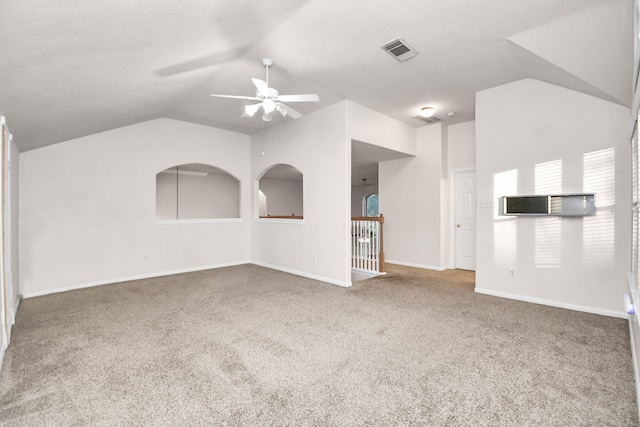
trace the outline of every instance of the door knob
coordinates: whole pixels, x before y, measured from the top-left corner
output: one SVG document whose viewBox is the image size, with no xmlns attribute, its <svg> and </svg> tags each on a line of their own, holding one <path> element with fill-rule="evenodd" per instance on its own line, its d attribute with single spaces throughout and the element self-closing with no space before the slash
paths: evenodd
<svg viewBox="0 0 640 427">
<path fill-rule="evenodd" d="M 460 224 L 456 224 L 456 227 L 459 228 L 462 226 Z"/>
</svg>

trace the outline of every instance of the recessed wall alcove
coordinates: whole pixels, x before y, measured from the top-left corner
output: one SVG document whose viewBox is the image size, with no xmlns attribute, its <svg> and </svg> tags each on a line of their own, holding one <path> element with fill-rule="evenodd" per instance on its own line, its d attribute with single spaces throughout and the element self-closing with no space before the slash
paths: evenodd
<svg viewBox="0 0 640 427">
<path fill-rule="evenodd" d="M 265 170 L 259 179 L 258 186 L 258 214 L 260 218 L 286 218 L 302 219 L 304 210 L 303 183 L 303 175 L 298 169 L 293 166 L 285 164 L 276 164 Z"/>
<path fill-rule="evenodd" d="M 184 220 L 240 218 L 240 181 L 222 169 L 211 165 L 194 163 L 178 165 L 163 170 L 156 174 L 156 220 Z"/>
</svg>

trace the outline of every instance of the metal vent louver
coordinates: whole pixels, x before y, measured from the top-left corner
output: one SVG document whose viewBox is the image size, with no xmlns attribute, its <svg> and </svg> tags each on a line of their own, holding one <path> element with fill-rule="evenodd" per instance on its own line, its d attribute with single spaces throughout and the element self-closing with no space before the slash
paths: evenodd
<svg viewBox="0 0 640 427">
<path fill-rule="evenodd" d="M 410 116 L 412 117 L 428 124 L 440 123 L 442 120 L 438 117 L 434 115 L 435 116 L 427 117 L 423 117 L 419 115 L 413 115 L 415 116 Z"/>
<path fill-rule="evenodd" d="M 388 52 L 391 55 L 399 61 L 404 61 L 411 58 L 417 54 L 418 52 L 407 44 L 402 38 L 397 38 L 384 44 L 381 48 Z"/>
</svg>

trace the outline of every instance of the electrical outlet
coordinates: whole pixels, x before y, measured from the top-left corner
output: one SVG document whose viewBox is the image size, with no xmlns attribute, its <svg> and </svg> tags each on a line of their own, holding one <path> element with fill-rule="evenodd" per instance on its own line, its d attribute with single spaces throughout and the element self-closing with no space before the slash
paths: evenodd
<svg viewBox="0 0 640 427">
<path fill-rule="evenodd" d="M 150 254 L 146 253 L 144 254 L 143 255 L 143 259 L 145 262 L 150 260 Z"/>
<path fill-rule="evenodd" d="M 515 278 L 516 276 L 516 271 L 513 269 L 509 269 L 508 272 L 508 276 L 511 278 Z"/>
</svg>

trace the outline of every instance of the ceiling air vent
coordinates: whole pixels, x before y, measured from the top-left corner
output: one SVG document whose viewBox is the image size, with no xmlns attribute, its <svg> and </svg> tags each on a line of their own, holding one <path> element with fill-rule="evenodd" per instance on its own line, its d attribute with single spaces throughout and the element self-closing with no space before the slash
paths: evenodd
<svg viewBox="0 0 640 427">
<path fill-rule="evenodd" d="M 404 61 L 411 58 L 417 54 L 418 52 L 412 48 L 401 38 L 397 38 L 384 44 L 381 48 L 387 51 L 391 55 L 399 61 Z"/>
<path fill-rule="evenodd" d="M 430 117 L 423 117 L 419 115 L 413 115 L 415 116 L 410 116 L 412 117 L 428 124 L 440 123 L 442 120 L 436 116 L 435 115 Z"/>
</svg>

